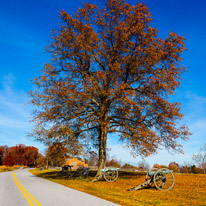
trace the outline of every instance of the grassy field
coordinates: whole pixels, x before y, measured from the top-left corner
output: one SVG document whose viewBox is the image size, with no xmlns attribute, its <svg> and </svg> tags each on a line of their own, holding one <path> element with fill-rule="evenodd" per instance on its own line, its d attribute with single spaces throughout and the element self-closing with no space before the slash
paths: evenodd
<svg viewBox="0 0 206 206">
<path fill-rule="evenodd" d="M 186 174 L 175 174 L 175 184 L 171 191 L 160 191 L 154 188 L 147 188 L 136 191 L 127 191 L 127 189 L 131 188 L 140 184 L 145 181 L 145 175 L 137 173 L 127 172 L 120 172 L 119 177 L 116 182 L 111 182 L 111 183 L 104 181 L 92 182 L 88 182 L 95 174 L 94 172 L 90 172 L 89 178 L 85 179 L 77 177 L 78 178 L 68 178 L 68 174 L 63 174 L 59 171 L 43 170 L 41 171 L 37 169 L 29 171 L 38 176 L 55 182 L 90 194 L 94 195 L 113 202 L 122 205 L 149 206 L 153 205 L 174 206 L 206 206 L 206 178 L 204 175 Z"/>
</svg>

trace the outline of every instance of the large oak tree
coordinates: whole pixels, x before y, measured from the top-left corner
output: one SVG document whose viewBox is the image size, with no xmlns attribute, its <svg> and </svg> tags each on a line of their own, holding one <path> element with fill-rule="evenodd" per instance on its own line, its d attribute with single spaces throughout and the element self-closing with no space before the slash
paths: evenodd
<svg viewBox="0 0 206 206">
<path fill-rule="evenodd" d="M 177 144 L 177 139 L 186 139 L 189 134 L 187 127 L 180 125 L 179 121 L 183 116 L 180 111 L 180 104 L 176 102 L 170 102 L 169 98 L 180 85 L 182 75 L 186 68 L 180 64 L 182 53 L 185 49 L 184 38 L 174 33 L 169 33 L 165 39 L 158 38 L 158 29 L 151 26 L 151 16 L 146 5 L 141 3 L 133 6 L 122 0 L 105 0 L 104 6 L 100 8 L 89 3 L 85 4 L 74 14 L 70 15 L 64 10 L 60 12 L 61 19 L 60 28 L 53 32 L 53 39 L 47 50 L 52 54 L 50 63 L 46 63 L 42 75 L 32 81 L 37 88 L 29 93 L 32 98 L 31 103 L 35 105 L 37 109 L 33 112 L 33 117 L 36 124 L 33 134 L 37 139 L 46 140 L 68 141 L 72 147 L 77 149 L 77 145 L 81 145 L 80 150 L 84 141 L 92 142 L 99 150 L 99 166 L 98 175 L 101 175 L 101 169 L 105 167 L 106 157 L 107 137 L 108 133 L 117 133 L 122 141 L 131 148 L 134 154 L 146 156 L 156 152 L 159 146 L 163 145 L 168 149 L 181 151 L 181 145 Z"/>
</svg>

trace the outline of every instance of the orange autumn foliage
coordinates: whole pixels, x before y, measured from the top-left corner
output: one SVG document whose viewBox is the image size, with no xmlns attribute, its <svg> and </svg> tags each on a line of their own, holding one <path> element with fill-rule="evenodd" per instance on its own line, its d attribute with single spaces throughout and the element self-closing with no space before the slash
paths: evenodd
<svg viewBox="0 0 206 206">
<path fill-rule="evenodd" d="M 38 149 L 32 146 L 26 146 L 22 144 L 21 144 L 14 146 L 10 147 L 6 146 L 0 146 L 0 165 L 3 164 L 7 166 L 20 165 L 32 166 L 36 166 L 39 153 L 38 154 Z"/>
<path fill-rule="evenodd" d="M 32 116 L 37 128 L 30 134 L 40 141 L 48 142 L 55 138 L 60 141 L 65 140 L 69 142 L 72 147 L 77 149 L 81 152 L 86 143 L 99 149 L 99 174 L 105 165 L 106 161 L 107 135 L 111 133 L 118 133 L 121 140 L 132 149 L 134 155 L 140 155 L 147 156 L 155 152 L 161 144 L 167 148 L 181 152 L 181 145 L 176 143 L 177 138 L 187 139 L 190 134 L 186 125 L 176 124 L 183 116 L 180 111 L 180 104 L 176 102 L 169 102 L 169 96 L 173 94 L 176 88 L 180 86 L 182 75 L 187 69 L 181 65 L 182 54 L 185 49 L 183 37 L 172 32 L 164 39 L 158 38 L 158 29 L 151 26 L 152 17 L 146 5 L 142 3 L 131 5 L 123 0 L 106 0 L 103 8 L 99 8 L 93 4 L 87 3 L 74 14 L 70 15 L 64 10 L 60 12 L 61 22 L 59 29 L 53 32 L 53 40 L 48 49 L 52 56 L 50 63 L 46 63 L 42 75 L 33 80 L 36 90 L 30 91 L 31 103 L 37 107 Z"/>
</svg>

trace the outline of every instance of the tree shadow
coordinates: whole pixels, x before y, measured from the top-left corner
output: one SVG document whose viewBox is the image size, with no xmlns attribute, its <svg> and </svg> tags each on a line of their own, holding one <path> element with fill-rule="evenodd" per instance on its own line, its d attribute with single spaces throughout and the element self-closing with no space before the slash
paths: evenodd
<svg viewBox="0 0 206 206">
<path fill-rule="evenodd" d="M 149 190 L 147 189 L 152 190 L 157 190 L 157 188 L 156 187 L 146 186 L 144 187 L 143 187 L 137 190 L 132 190 L 134 187 L 127 190 L 128 191 L 134 191 L 145 190 Z"/>
<path fill-rule="evenodd" d="M 71 180 L 80 179 L 84 179 L 84 177 L 77 176 L 75 175 L 76 171 L 48 171 L 50 172 L 45 172 L 37 174 L 35 174 L 36 176 L 47 179 L 62 180 Z M 123 179 L 132 179 L 130 178 L 138 179 L 143 177 L 147 173 L 143 172 L 135 172 L 119 171 L 119 173 L 118 178 Z M 97 171 L 95 170 L 89 170 L 89 172 L 87 178 L 87 179 L 91 179 L 95 177 L 97 173 Z M 106 181 L 102 178 L 97 181 Z"/>
</svg>

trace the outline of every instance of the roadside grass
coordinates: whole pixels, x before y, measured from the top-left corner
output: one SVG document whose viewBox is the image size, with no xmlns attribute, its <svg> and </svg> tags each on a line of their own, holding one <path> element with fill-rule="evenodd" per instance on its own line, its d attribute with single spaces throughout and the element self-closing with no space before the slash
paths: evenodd
<svg viewBox="0 0 206 206">
<path fill-rule="evenodd" d="M 11 166 L 0 165 L 0 173 L 3 172 L 11 171 L 21 168 L 19 167 L 24 167 L 26 166 L 16 165 L 13 166 L 9 167 Z"/>
<path fill-rule="evenodd" d="M 29 171 L 35 175 L 49 180 L 69 187 L 110 201 L 121 205 L 128 206 L 136 206 L 134 205 L 143 206 L 159 206 L 157 205 L 166 206 L 186 206 L 190 205 L 201 206 L 206 206 L 206 179 L 204 175 L 190 174 L 175 174 L 175 185 L 171 190 L 167 191 L 160 191 L 154 188 L 147 188 L 136 191 L 127 191 L 127 189 L 131 188 L 140 184 L 145 181 L 145 173 L 129 172 L 120 172 L 119 177 L 116 182 L 108 182 L 101 180 L 97 182 L 87 182 L 95 176 L 96 171 L 90 171 L 88 179 L 79 178 L 81 177 L 69 178 L 67 173 L 63 173 L 59 171 L 49 170 L 43 170 L 35 169 Z"/>
</svg>

